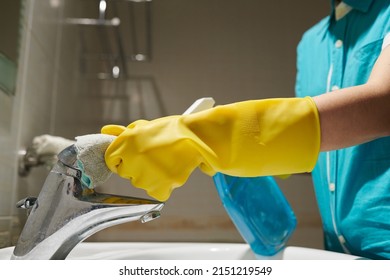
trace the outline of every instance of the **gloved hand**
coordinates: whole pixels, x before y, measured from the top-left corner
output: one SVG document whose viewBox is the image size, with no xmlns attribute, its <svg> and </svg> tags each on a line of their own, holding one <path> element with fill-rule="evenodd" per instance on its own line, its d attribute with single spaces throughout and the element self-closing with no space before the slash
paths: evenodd
<svg viewBox="0 0 390 280">
<path fill-rule="evenodd" d="M 291 98 L 269 99 L 241 102 L 220 106 L 200 112 L 188 115 L 170 116 L 150 121 L 138 120 L 127 127 L 114 125 L 108 125 L 102 128 L 102 133 L 118 136 L 107 149 L 105 155 L 106 165 L 114 172 L 125 178 L 131 179 L 133 185 L 146 190 L 149 195 L 161 201 L 167 200 L 173 189 L 183 185 L 195 168 L 199 167 L 202 171 L 209 175 L 213 175 L 218 172 L 234 176 L 249 177 L 298 173 L 311 171 L 315 164 L 320 146 L 320 133 L 319 118 L 316 106 L 310 97 L 304 98 Z"/>
</svg>

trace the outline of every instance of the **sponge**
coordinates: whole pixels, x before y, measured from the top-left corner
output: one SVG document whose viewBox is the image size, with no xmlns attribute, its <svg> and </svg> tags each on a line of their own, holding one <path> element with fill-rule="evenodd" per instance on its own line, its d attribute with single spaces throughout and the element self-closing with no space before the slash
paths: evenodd
<svg viewBox="0 0 390 280">
<path fill-rule="evenodd" d="M 83 184 L 89 188 L 93 188 L 104 183 L 107 179 L 108 180 L 112 173 L 107 166 L 105 162 L 104 156 L 106 150 L 110 144 L 116 137 L 111 135 L 101 134 L 89 134 L 87 135 L 79 136 L 75 138 L 77 142 L 74 144 L 77 154 L 78 166 L 83 172 L 82 178 L 81 180 Z"/>
</svg>

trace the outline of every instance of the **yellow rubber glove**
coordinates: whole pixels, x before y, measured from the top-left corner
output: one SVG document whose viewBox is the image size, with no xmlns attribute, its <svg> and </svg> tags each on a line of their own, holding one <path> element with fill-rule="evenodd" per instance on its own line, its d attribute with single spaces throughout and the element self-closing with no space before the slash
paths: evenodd
<svg viewBox="0 0 390 280">
<path fill-rule="evenodd" d="M 126 127 L 114 125 L 109 125 L 102 128 L 102 133 L 118 136 L 108 148 L 105 154 L 105 159 L 108 167 L 122 177 L 130 179 L 133 185 L 146 190 L 149 195 L 161 201 L 167 200 L 173 189 L 182 186 L 197 166 L 208 175 L 213 175 L 218 172 L 234 176 L 246 177 L 276 175 L 309 172 L 313 169 L 319 152 L 320 144 L 320 131 L 318 111 L 313 101 L 309 96 L 305 98 L 291 98 L 269 99 L 241 102 L 220 106 L 200 112 L 188 115 L 171 116 L 149 121 L 139 120 Z"/>
</svg>

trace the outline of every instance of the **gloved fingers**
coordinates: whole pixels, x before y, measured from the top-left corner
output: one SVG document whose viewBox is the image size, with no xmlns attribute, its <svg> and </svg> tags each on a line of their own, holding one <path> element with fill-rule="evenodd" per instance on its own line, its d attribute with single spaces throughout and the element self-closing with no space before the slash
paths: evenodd
<svg viewBox="0 0 390 280">
<path fill-rule="evenodd" d="M 153 198 L 159 201 L 163 202 L 167 201 L 170 197 L 173 190 L 174 189 L 170 189 L 162 188 L 156 191 L 146 190 L 148 195 Z"/>
<path fill-rule="evenodd" d="M 182 163 L 179 168 L 176 168 L 167 162 L 163 163 L 164 167 L 163 169 L 156 167 L 161 164 L 155 158 L 150 161 L 147 157 L 143 157 L 139 158 L 135 161 L 126 160 L 118 169 L 118 174 L 122 177 L 129 177 L 133 186 L 142 189 L 146 191 L 148 195 L 157 200 L 161 201 L 165 201 L 169 199 L 173 190 L 182 186 L 183 186 L 191 174 L 198 164 L 186 162 L 186 159 L 180 159 L 180 155 L 176 155 L 174 158 L 179 160 L 177 161 Z M 133 172 L 132 174 L 128 174 L 129 170 Z M 129 167 L 133 165 L 133 169 Z"/>
<path fill-rule="evenodd" d="M 182 144 L 175 143 L 178 146 L 172 147 L 169 146 L 156 148 L 151 151 L 138 153 L 131 153 L 132 157 L 124 157 L 123 162 L 120 163 L 117 169 L 119 175 L 125 178 L 129 178 L 133 186 L 145 190 L 148 195 L 159 201 L 165 201 L 169 199 L 173 190 L 184 185 L 194 170 L 199 164 L 200 159 L 196 151 L 189 149 L 185 149 Z"/>
<path fill-rule="evenodd" d="M 153 174 L 149 176 L 144 174 L 132 177 L 131 180 L 132 185 L 138 188 L 145 190 L 149 196 L 159 201 L 167 201 L 170 197 L 174 189 L 178 188 L 184 185 L 190 175 L 190 172 L 186 175 L 179 176 L 175 176 L 168 178 L 160 177 Z M 150 180 L 147 179 L 150 178 Z"/>
<path fill-rule="evenodd" d="M 122 165 L 123 161 L 123 157 L 124 155 L 121 148 L 123 144 L 123 138 L 119 136 L 108 146 L 108 147 L 105 152 L 105 161 L 108 168 L 114 173 L 119 173 L 119 167 Z"/>
<path fill-rule="evenodd" d="M 156 183 L 155 181 L 153 182 L 147 182 L 144 180 L 141 181 L 137 179 L 141 178 L 139 177 L 131 177 L 130 180 L 133 186 L 137 188 L 142 189 L 151 197 L 159 201 L 163 202 L 168 200 L 173 190 L 171 184 L 165 185 Z"/>
<path fill-rule="evenodd" d="M 120 135 L 120 134 L 126 130 L 126 128 L 125 126 L 117 125 L 106 125 L 102 127 L 101 132 L 102 134 L 106 134 L 116 136 Z"/>
<path fill-rule="evenodd" d="M 135 126 L 144 125 L 146 124 L 150 121 L 144 120 L 140 119 L 142 120 L 138 120 L 131 123 L 126 127 L 131 129 L 137 127 Z"/>
<path fill-rule="evenodd" d="M 105 161 L 108 168 L 114 173 L 118 174 L 118 168 L 122 163 L 123 161 L 121 157 L 119 156 L 114 156 L 111 154 L 107 154 L 107 152 L 106 151 L 105 157 Z"/>
<path fill-rule="evenodd" d="M 117 136 L 124 132 L 127 128 L 135 128 L 136 126 L 144 124 L 148 122 L 149 121 L 143 120 L 138 120 L 130 124 L 126 127 L 121 125 L 106 125 L 102 127 L 101 132 L 102 134 L 106 134 L 110 135 Z"/>
</svg>

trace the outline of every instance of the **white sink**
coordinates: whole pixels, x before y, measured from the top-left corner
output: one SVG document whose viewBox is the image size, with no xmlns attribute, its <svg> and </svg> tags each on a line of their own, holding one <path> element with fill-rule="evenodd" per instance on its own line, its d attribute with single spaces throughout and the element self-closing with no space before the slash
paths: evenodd
<svg viewBox="0 0 390 280">
<path fill-rule="evenodd" d="M 76 246 L 66 259 L 81 260 L 152 260 L 156 259 L 161 260 L 221 260 L 258 259 L 252 252 L 247 244 L 225 243 L 157 243 L 105 242 L 85 242 Z M 359 259 L 359 257 L 343 254 L 308 248 L 289 246 L 275 256 L 262 259 L 307 260 L 311 260 L 315 259 L 320 260 L 348 260 Z M 0 249 L 0 260 L 9 260 L 13 251 L 14 247 Z"/>
</svg>

